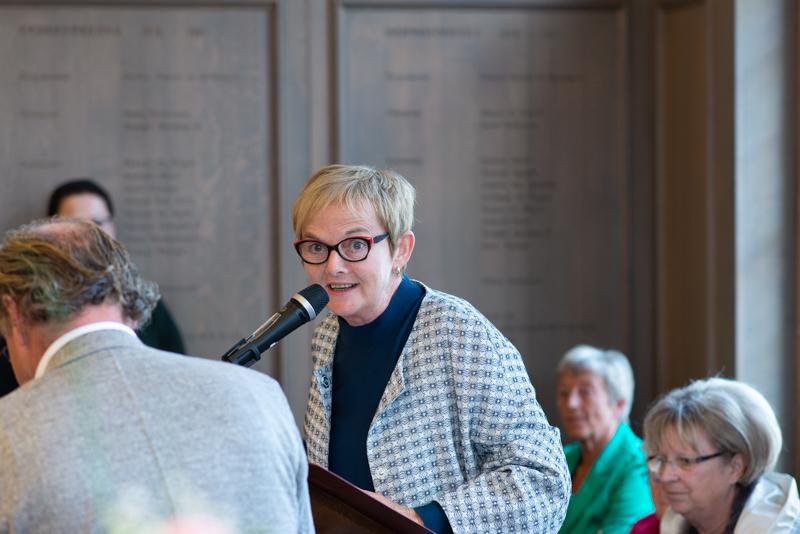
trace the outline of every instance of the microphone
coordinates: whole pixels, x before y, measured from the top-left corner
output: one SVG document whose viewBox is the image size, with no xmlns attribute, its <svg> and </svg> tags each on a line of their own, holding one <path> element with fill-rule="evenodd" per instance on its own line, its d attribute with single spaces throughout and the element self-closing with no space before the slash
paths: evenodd
<svg viewBox="0 0 800 534">
<path fill-rule="evenodd" d="M 255 331 L 248 337 L 241 340 L 237 343 L 222 356 L 222 360 L 248 367 L 260 360 L 262 353 L 270 348 L 280 340 L 303 324 L 312 320 L 322 311 L 329 301 L 328 294 L 320 284 L 313 284 L 293 295 L 286 305 L 268 319 Z"/>
</svg>

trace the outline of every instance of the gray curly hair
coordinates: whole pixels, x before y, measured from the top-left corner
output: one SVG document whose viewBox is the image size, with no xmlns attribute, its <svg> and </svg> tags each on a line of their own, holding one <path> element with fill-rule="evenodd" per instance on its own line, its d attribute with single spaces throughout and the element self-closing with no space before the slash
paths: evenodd
<svg viewBox="0 0 800 534">
<path fill-rule="evenodd" d="M 15 302 L 22 317 L 32 323 L 59 323 L 65 321 L 88 305 L 119 303 L 124 317 L 141 325 L 146 323 L 160 295 L 156 284 L 142 279 L 124 247 L 88 220 L 52 218 L 39 220 L 8 232 L 0 248 L 0 297 L 8 296 Z M 0 333 L 8 335 L 9 319 L 5 306 L 0 306 Z"/>
</svg>

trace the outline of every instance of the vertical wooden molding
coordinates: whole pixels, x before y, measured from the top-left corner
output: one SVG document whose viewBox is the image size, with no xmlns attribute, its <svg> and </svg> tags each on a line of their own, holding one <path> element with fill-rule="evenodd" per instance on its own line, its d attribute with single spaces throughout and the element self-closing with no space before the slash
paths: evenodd
<svg viewBox="0 0 800 534">
<path fill-rule="evenodd" d="M 735 136 L 734 20 L 735 3 L 727 0 L 711 0 L 706 3 L 709 25 L 709 60 L 711 68 L 710 86 L 707 94 L 709 114 L 710 153 L 708 175 L 708 258 L 708 324 L 712 331 L 707 340 L 708 369 L 711 373 L 722 372 L 728 376 L 735 376 L 735 200 L 734 196 L 735 166 Z"/>
<path fill-rule="evenodd" d="M 712 232 L 708 212 L 710 188 L 708 176 L 713 152 L 711 145 L 712 112 L 709 98 L 712 72 L 709 36 L 709 16 L 706 2 L 663 2 L 657 6 L 656 61 L 656 171 L 658 214 L 657 232 L 658 322 L 657 339 L 660 377 L 658 386 L 663 391 L 682 385 L 687 377 L 705 374 L 707 368 L 708 338 L 710 334 L 709 315 L 709 239 Z"/>
<path fill-rule="evenodd" d="M 733 336 L 735 323 L 734 292 L 734 203 L 733 10 L 732 3 L 716 0 L 674 1 L 663 0 L 655 5 L 656 29 L 656 104 L 655 108 L 657 205 L 657 306 L 658 388 L 662 391 L 683 385 L 690 379 L 721 371 L 728 375 L 734 374 Z"/>
<path fill-rule="evenodd" d="M 634 423 L 642 421 L 648 407 L 659 390 L 659 369 L 655 339 L 656 327 L 655 301 L 656 297 L 656 258 L 654 154 L 655 149 L 654 118 L 655 95 L 654 90 L 654 19 L 652 7 L 648 2 L 631 1 L 628 8 L 629 36 L 629 83 L 630 105 L 628 114 L 630 151 L 631 195 L 637 200 L 631 203 L 631 221 L 637 221 L 632 227 L 631 242 L 631 293 L 633 300 L 630 307 L 636 327 L 630 329 L 632 352 L 631 359 L 636 374 L 635 415 Z"/>
</svg>

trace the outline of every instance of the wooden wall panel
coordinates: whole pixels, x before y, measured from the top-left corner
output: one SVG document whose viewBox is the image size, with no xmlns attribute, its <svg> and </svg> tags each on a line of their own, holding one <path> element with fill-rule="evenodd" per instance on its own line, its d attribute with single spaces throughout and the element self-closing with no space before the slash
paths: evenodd
<svg viewBox="0 0 800 534">
<path fill-rule="evenodd" d="M 215 358 L 244 334 L 256 328 L 277 305 L 275 286 L 276 156 L 274 149 L 275 40 L 273 3 L 240 6 L 179 4 L 159 5 L 153 2 L 141 5 L 0 5 L 0 95 L 0 174 L 0 227 L 7 229 L 44 214 L 47 194 L 54 185 L 72 176 L 93 176 L 109 189 L 116 203 L 118 232 L 145 275 L 158 281 L 193 353 Z"/>
<path fill-rule="evenodd" d="M 656 172 L 658 212 L 657 235 L 658 325 L 657 330 L 659 389 L 663 391 L 683 385 L 691 378 L 700 378 L 716 372 L 734 373 L 733 346 L 734 290 L 733 275 L 733 117 L 731 77 L 732 45 L 729 22 L 707 2 L 665 2 L 656 12 Z"/>
<path fill-rule="evenodd" d="M 659 358 L 662 365 L 660 383 L 665 390 L 683 384 L 685 376 L 705 376 L 707 367 L 708 309 L 706 305 L 709 275 L 707 254 L 708 224 L 706 213 L 709 192 L 706 177 L 709 166 L 709 105 L 707 96 L 710 75 L 708 60 L 707 26 L 705 5 L 699 2 L 662 9 L 658 18 L 658 57 L 657 160 L 659 192 Z"/>
<path fill-rule="evenodd" d="M 640 196 L 648 187 L 634 188 L 634 180 L 649 181 L 650 177 L 631 175 L 629 12 L 622 4 L 585 2 L 563 10 L 556 4 L 521 2 L 499 9 L 490 2 L 448 3 L 422 6 L 417 3 L 343 2 L 336 11 L 336 84 L 334 153 L 340 161 L 390 167 L 406 175 L 418 188 L 417 248 L 410 264 L 410 274 L 433 287 L 467 298 L 504 332 L 522 352 L 542 403 L 555 421 L 554 368 L 564 351 L 579 342 L 619 348 L 632 356 L 634 368 L 649 368 L 652 354 L 634 339 L 639 328 L 649 332 L 652 308 L 640 308 L 639 291 L 649 291 L 649 275 L 633 276 L 631 265 L 651 262 L 651 250 L 639 248 L 632 213 L 648 228 L 652 210 L 634 211 L 633 205 L 647 206 L 652 199 Z M 646 377 L 639 385 L 639 398 L 650 399 L 652 389 Z"/>
</svg>

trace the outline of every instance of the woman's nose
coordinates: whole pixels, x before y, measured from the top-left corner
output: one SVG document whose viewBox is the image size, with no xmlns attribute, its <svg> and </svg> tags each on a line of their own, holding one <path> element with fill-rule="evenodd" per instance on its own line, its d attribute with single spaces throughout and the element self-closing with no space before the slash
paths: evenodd
<svg viewBox="0 0 800 534">
<path fill-rule="evenodd" d="M 580 405 L 580 397 L 577 391 L 571 391 L 568 396 L 567 401 L 567 406 L 570 408 L 578 408 Z"/>
<path fill-rule="evenodd" d="M 325 265 L 325 270 L 330 273 L 336 273 L 341 272 L 345 270 L 344 266 L 346 262 L 342 259 L 337 250 L 331 250 L 328 258 Z"/>
<path fill-rule="evenodd" d="M 659 481 L 666 482 L 673 481 L 677 479 L 679 473 L 674 461 L 665 461 L 661 466 L 660 470 L 657 477 Z"/>
</svg>

